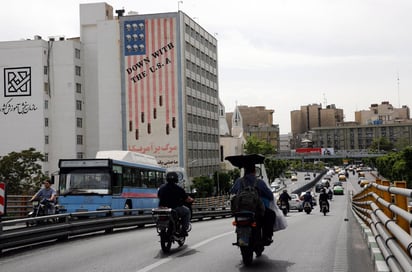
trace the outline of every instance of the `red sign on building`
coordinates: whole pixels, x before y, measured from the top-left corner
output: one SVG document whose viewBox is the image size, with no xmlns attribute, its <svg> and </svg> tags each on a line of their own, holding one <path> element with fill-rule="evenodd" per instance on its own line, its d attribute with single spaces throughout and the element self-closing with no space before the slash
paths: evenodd
<svg viewBox="0 0 412 272">
<path fill-rule="evenodd" d="M 322 154 L 322 148 L 297 148 L 296 151 L 296 153 L 301 154 L 312 154 L 316 155 L 318 154 Z"/>
</svg>

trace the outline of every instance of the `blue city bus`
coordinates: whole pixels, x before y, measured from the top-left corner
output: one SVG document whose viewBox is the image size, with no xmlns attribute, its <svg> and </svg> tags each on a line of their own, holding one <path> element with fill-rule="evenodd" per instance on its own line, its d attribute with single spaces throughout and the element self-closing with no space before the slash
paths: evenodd
<svg viewBox="0 0 412 272">
<path fill-rule="evenodd" d="M 165 179 L 166 169 L 158 165 L 154 157 L 143 154 L 127 151 L 103 151 L 98 152 L 95 159 L 59 159 L 58 188 L 59 213 L 89 212 L 122 209 L 139 209 L 140 213 L 147 212 L 158 206 L 157 191 L 159 186 L 164 183 Z M 124 214 L 119 212 L 117 215 Z"/>
</svg>

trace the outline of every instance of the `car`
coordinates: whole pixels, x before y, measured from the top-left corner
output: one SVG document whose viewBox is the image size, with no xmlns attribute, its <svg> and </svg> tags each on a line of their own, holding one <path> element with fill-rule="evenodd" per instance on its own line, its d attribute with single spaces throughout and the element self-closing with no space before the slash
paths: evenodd
<svg viewBox="0 0 412 272">
<path fill-rule="evenodd" d="M 298 194 L 295 194 L 294 193 L 290 194 L 290 195 L 292 199 L 289 202 L 290 210 L 298 210 L 300 212 L 304 211 L 303 210 L 303 203 L 300 199 Z"/>
<path fill-rule="evenodd" d="M 369 180 L 363 179 L 359 182 L 360 187 L 368 186 L 367 185 L 371 182 Z"/>
<path fill-rule="evenodd" d="M 280 188 L 280 184 L 276 183 L 272 183 L 270 187 L 271 187 L 271 191 L 273 192 L 277 192 Z"/>
<path fill-rule="evenodd" d="M 291 196 L 291 200 L 289 200 L 289 206 L 290 210 L 298 210 L 300 212 L 304 211 L 303 210 L 303 203 L 300 199 L 298 194 L 292 193 L 289 195 Z M 279 201 L 278 200 L 278 205 L 280 205 Z"/>
<path fill-rule="evenodd" d="M 344 174 L 340 174 L 338 177 L 338 180 L 341 181 L 346 181 L 346 176 Z"/>
<path fill-rule="evenodd" d="M 311 178 L 310 174 L 309 173 L 305 173 L 304 178 L 304 180 L 310 180 Z"/>
<path fill-rule="evenodd" d="M 364 177 L 359 177 L 358 182 L 358 184 L 360 184 L 362 180 L 366 180 L 366 178 Z"/>
<path fill-rule="evenodd" d="M 358 177 L 365 177 L 365 172 L 358 172 Z"/>
<path fill-rule="evenodd" d="M 332 186 L 332 188 L 336 186 L 340 186 L 343 187 L 343 183 L 340 181 L 335 181 Z"/>
<path fill-rule="evenodd" d="M 342 195 L 344 194 L 344 190 L 342 186 L 338 185 L 337 185 L 333 187 L 333 194 L 336 195 Z"/>
<path fill-rule="evenodd" d="M 297 175 L 292 175 L 291 177 L 291 181 L 298 181 Z"/>
</svg>

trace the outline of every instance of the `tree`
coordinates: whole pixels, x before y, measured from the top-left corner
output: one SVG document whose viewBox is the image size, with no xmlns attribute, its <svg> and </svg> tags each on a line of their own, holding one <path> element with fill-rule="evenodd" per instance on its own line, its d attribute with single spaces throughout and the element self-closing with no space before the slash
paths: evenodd
<svg viewBox="0 0 412 272">
<path fill-rule="evenodd" d="M 217 193 L 224 194 L 228 193 L 232 185 L 231 182 L 231 178 L 229 174 L 230 173 L 219 172 L 215 172 L 213 176 L 213 180 L 215 181 L 216 187 L 217 189 L 218 187 L 220 191 Z M 217 174 L 219 178 L 217 180 Z"/>
<path fill-rule="evenodd" d="M 412 188 L 412 147 L 408 147 L 399 152 L 392 152 L 386 155 L 376 158 L 376 166 L 380 174 L 391 181 L 395 181 L 404 180 L 407 182 L 407 187 Z"/>
<path fill-rule="evenodd" d="M 0 158 L 0 179 L 6 183 L 8 194 L 31 194 L 39 189 L 42 181 L 46 178 L 42 171 L 42 167 L 40 163 L 44 161 L 44 155 L 32 148 L 18 152 L 12 152 L 7 155 Z"/>
<path fill-rule="evenodd" d="M 213 191 L 214 187 L 213 179 L 209 177 L 205 176 L 201 176 L 197 177 L 194 177 L 193 180 L 193 186 L 196 190 L 197 196 L 200 197 L 209 197 L 213 195 Z"/>
<path fill-rule="evenodd" d="M 390 142 L 387 138 L 381 137 L 377 139 L 374 139 L 370 147 L 370 150 L 375 151 L 390 151 L 394 148 L 394 144 Z"/>
<path fill-rule="evenodd" d="M 264 155 L 273 154 L 275 153 L 274 147 L 270 144 L 253 136 L 249 136 L 251 137 L 248 137 L 245 146 L 244 144 L 245 153 L 248 154 L 260 154 Z"/>
<path fill-rule="evenodd" d="M 267 158 L 264 162 L 269 181 L 269 183 L 273 182 L 276 178 L 280 176 L 288 167 L 289 165 L 288 161 L 284 160 L 275 159 L 271 159 Z"/>
</svg>

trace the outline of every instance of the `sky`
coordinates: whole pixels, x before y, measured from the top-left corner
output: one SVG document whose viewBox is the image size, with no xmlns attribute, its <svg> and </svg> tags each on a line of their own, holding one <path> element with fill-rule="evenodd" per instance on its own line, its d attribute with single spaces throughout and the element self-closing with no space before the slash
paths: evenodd
<svg viewBox="0 0 412 272">
<path fill-rule="evenodd" d="M 387 101 L 397 108 L 405 105 L 412 108 L 412 37 L 411 33 L 412 19 L 412 1 L 408 0 L 256 0 L 252 1 L 238 0 L 186 0 L 182 1 L 166 0 L 106 0 L 115 9 L 125 9 L 126 13 L 132 11 L 144 14 L 183 11 L 210 33 L 216 36 L 218 43 L 219 94 L 227 112 L 233 111 L 236 105 L 261 106 L 274 110 L 273 123 L 279 125 L 281 135 L 291 131 L 290 112 L 308 104 L 334 105 L 344 111 L 345 121 L 354 121 L 354 111 L 369 110 L 370 105 Z M 46 39 L 52 36 L 78 37 L 80 33 L 79 26 L 79 4 L 100 1 L 56 0 L 15 0 L 2 2 L 0 13 L 0 41 L 8 41 L 26 39 L 39 35 Z"/>
</svg>

